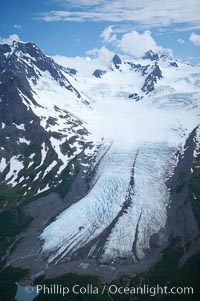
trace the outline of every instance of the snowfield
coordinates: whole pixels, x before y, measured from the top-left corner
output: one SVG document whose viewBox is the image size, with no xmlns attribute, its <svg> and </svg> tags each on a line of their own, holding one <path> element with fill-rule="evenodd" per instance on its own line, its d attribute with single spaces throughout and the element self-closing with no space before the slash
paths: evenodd
<svg viewBox="0 0 200 301">
<path fill-rule="evenodd" d="M 154 91 L 150 94 L 141 93 L 141 87 L 144 80 L 141 72 L 135 72 L 123 62 L 120 70 L 112 69 L 100 78 L 92 76 L 85 78 L 78 78 L 80 88 L 89 97 L 92 110 L 87 115 L 85 121 L 94 141 L 99 141 L 103 137 L 106 145 L 111 145 L 108 151 L 101 161 L 97 172 L 95 184 L 86 196 L 59 215 L 56 220 L 46 227 L 40 237 L 43 242 L 43 253 L 48 255 L 49 262 L 57 263 L 63 260 L 71 260 L 83 249 L 88 257 L 95 257 L 105 264 L 119 258 L 130 258 L 134 260 L 140 260 L 144 258 L 149 247 L 151 236 L 164 228 L 167 217 L 167 206 L 169 206 L 169 192 L 166 186 L 166 181 L 172 174 L 177 161 L 176 151 L 183 152 L 185 142 L 189 134 L 199 123 L 199 97 L 200 87 L 198 79 L 200 75 L 199 68 L 180 63 L 178 68 L 169 67 L 169 61 L 160 61 L 159 65 L 162 72 L 162 79 L 157 82 Z M 134 92 L 142 94 L 143 99 L 137 102 L 126 96 Z"/>
</svg>

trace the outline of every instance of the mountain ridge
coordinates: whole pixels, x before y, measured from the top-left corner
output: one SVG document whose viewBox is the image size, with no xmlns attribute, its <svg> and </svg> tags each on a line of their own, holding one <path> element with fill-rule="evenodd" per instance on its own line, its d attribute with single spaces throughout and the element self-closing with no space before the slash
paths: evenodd
<svg viewBox="0 0 200 301">
<path fill-rule="evenodd" d="M 46 224 L 40 227 L 37 237 L 39 243 L 37 253 L 41 260 L 50 266 L 81 259 L 90 259 L 102 264 L 137 264 L 156 252 L 157 256 L 170 239 L 167 233 L 168 210 L 171 206 L 171 195 L 174 203 L 176 198 L 166 184 L 173 176 L 182 157 L 187 157 L 186 152 L 187 141 L 199 124 L 199 68 L 184 64 L 150 51 L 145 54 L 143 58 L 128 60 L 121 59 L 119 55 L 115 54 L 106 70 L 95 69 L 87 78 L 82 78 L 74 68 L 59 65 L 43 54 L 35 44 L 18 42 L 11 45 L 0 45 L 0 60 L 1 64 L 0 83 L 0 169 L 0 205 L 1 213 L 5 212 L 46 196 L 58 193 L 64 202 L 61 213 L 58 209 Z M 26 250 L 19 245 L 15 253 L 11 255 L 10 263 L 17 253 L 26 258 Z M 188 160 L 193 161 L 195 157 L 193 150 Z M 188 147 L 192 150 L 194 146 L 191 141 Z M 198 147 L 199 136 L 196 143 Z"/>
</svg>

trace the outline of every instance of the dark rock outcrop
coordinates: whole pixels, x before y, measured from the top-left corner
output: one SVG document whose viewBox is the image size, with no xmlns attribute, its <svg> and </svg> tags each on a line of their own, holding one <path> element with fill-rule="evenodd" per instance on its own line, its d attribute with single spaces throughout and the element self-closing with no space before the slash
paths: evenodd
<svg viewBox="0 0 200 301">
<path fill-rule="evenodd" d="M 155 84 L 157 83 L 158 79 L 161 79 L 162 77 L 162 73 L 158 65 L 155 65 L 154 69 L 153 70 L 147 77 L 145 80 L 145 81 L 144 85 L 143 85 L 141 90 L 147 94 L 151 92 L 155 89 Z"/>
<path fill-rule="evenodd" d="M 122 62 L 121 58 L 116 54 L 113 58 L 112 60 L 114 64 L 117 69 L 120 69 L 120 66 Z"/>
<path fill-rule="evenodd" d="M 100 70 L 101 69 L 96 69 L 93 74 L 93 76 L 97 77 L 95 78 L 101 78 L 105 73 L 106 75 L 106 71 Z"/>
<path fill-rule="evenodd" d="M 144 54 L 143 59 L 149 59 L 153 61 L 158 61 L 159 59 L 159 55 L 151 50 L 148 51 Z"/>
</svg>

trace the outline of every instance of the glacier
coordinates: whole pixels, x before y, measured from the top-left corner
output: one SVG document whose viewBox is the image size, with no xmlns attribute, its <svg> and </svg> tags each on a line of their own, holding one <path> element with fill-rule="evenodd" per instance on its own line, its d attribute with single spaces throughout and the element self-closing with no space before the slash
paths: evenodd
<svg viewBox="0 0 200 301">
<path fill-rule="evenodd" d="M 45 229 L 41 237 L 45 242 L 43 248 L 44 253 L 51 250 L 51 255 L 48 262 L 57 262 L 64 258 L 70 260 L 75 252 L 99 236 L 114 220 L 119 215 L 105 244 L 103 253 L 100 260 L 104 262 L 111 261 L 116 257 L 130 257 L 136 259 L 142 259 L 144 256 L 144 250 L 149 247 L 149 243 L 148 239 L 152 234 L 157 232 L 165 225 L 166 217 L 166 207 L 168 204 L 169 194 L 165 184 L 165 180 L 168 174 L 168 163 L 174 153 L 174 149 L 163 144 L 154 145 L 150 144 L 145 145 L 138 149 L 131 145 L 122 147 L 118 144 L 113 143 L 109 150 L 104 157 L 99 167 L 95 184 L 88 194 L 82 199 L 63 212 L 58 218 Z M 133 252 L 133 245 L 137 231 L 139 232 L 136 247 L 138 249 Z M 93 256 L 95 252 L 95 245 L 90 248 L 89 256 Z M 124 204 L 129 198 L 129 201 L 123 213 L 122 209 Z M 130 180 L 133 175 L 134 180 L 134 184 L 131 188 Z"/>
<path fill-rule="evenodd" d="M 127 99 L 127 95 L 131 92 L 133 85 L 136 92 L 141 91 L 142 75 L 138 72 L 133 74 L 127 66 L 123 65 L 121 69 L 108 72 L 100 78 L 91 77 L 79 79 L 79 83 L 81 88 L 89 98 L 92 109 L 86 116 L 87 126 L 94 140 L 99 141 L 103 136 L 104 144 L 108 146 L 108 150 L 99 164 L 94 185 L 85 197 L 65 210 L 51 224 L 46 227 L 40 237 L 43 242 L 42 251 L 47 258 L 49 263 L 55 263 L 72 260 L 81 256 L 92 258 L 96 258 L 102 263 L 114 262 L 119 259 L 128 259 L 132 261 L 136 261 L 144 259 L 150 247 L 151 236 L 164 229 L 167 218 L 167 209 L 170 205 L 170 193 L 166 183 L 172 174 L 177 162 L 177 153 L 183 153 L 186 139 L 190 133 L 199 123 L 199 107 L 198 103 L 199 89 L 197 82 L 199 75 L 196 69 L 180 63 L 180 69 L 170 72 L 167 62 L 160 62 L 161 68 L 164 76 L 157 84 L 156 89 L 151 95 L 145 96 L 142 101 L 136 102 Z M 190 80 L 184 75 L 189 73 Z"/>
</svg>

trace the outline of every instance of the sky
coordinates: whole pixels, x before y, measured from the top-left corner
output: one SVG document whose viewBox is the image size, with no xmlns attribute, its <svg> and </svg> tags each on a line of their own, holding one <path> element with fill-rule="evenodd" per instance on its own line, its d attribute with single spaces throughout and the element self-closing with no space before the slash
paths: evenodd
<svg viewBox="0 0 200 301">
<path fill-rule="evenodd" d="M 103 60 L 110 57 L 114 52 L 126 56 L 137 57 L 141 56 L 150 49 L 156 52 L 164 53 L 180 60 L 194 64 L 200 64 L 200 0 L 131 0 L 36 0 L 32 1 L 22 0 L 1 0 L 0 5 L 0 43 L 8 42 L 13 39 L 18 39 L 24 41 L 31 41 L 35 43 L 47 54 L 62 59 L 66 57 L 76 57 L 77 61 L 81 58 L 87 59 L 92 58 L 96 58 Z"/>
</svg>

